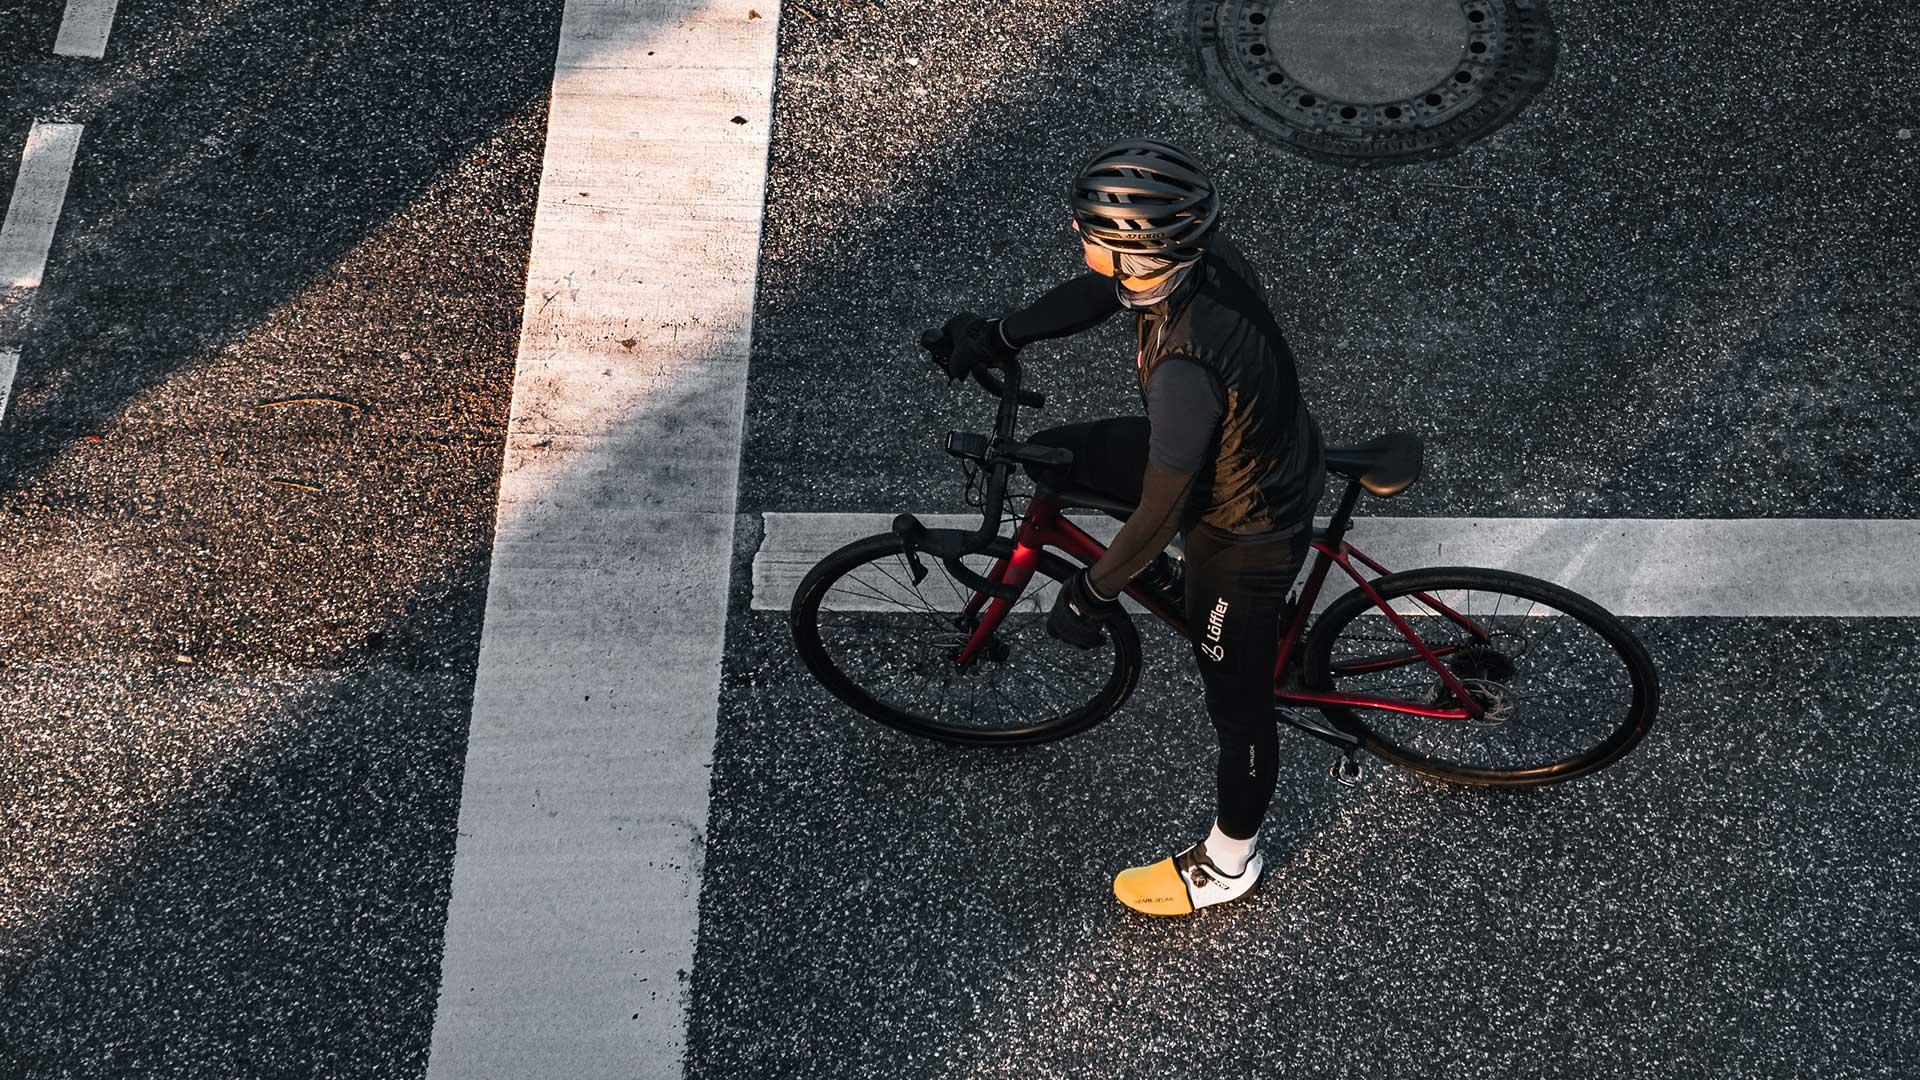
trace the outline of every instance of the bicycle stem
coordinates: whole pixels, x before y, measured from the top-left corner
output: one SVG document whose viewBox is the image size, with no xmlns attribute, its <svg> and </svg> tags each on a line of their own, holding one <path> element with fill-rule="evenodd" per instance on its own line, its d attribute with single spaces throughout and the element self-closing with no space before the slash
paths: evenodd
<svg viewBox="0 0 1920 1080">
<path fill-rule="evenodd" d="M 1022 370 L 1017 359 L 1009 356 L 1003 363 L 1004 381 L 1000 386 L 994 385 L 995 381 L 982 377 L 979 382 L 999 397 L 995 428 L 996 438 L 1006 442 L 1013 441 L 1018 425 L 1017 409 L 1021 401 Z M 984 515 L 982 524 L 973 541 L 983 548 L 998 536 L 1003 517 L 1005 491 L 1014 465 L 1009 459 L 991 463 L 984 499 Z"/>
<path fill-rule="evenodd" d="M 958 561 L 964 554 L 999 553 L 996 549 L 1010 549 L 1010 545 L 999 535 L 1004 516 L 1005 493 L 1015 463 L 1009 459 L 989 462 L 981 526 L 971 533 L 927 529 L 914 515 L 902 513 L 893 520 L 892 529 L 905 542 L 909 556 L 922 550 L 942 560 L 957 580 L 983 594 L 1010 601 L 1018 597 L 1019 588 L 988 581 Z M 999 398 L 995 428 L 997 441 L 1011 442 L 1017 427 L 1017 409 L 1022 402 L 1040 408 L 1045 398 L 1021 391 L 1022 374 L 1017 360 L 1010 357 L 1003 363 L 1004 381 L 981 369 L 974 372 L 977 383 Z"/>
</svg>

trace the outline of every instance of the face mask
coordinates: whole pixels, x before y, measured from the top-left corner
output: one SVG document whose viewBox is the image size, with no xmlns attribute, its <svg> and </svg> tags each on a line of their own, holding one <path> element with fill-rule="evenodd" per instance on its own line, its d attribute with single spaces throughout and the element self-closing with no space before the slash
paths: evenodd
<svg viewBox="0 0 1920 1080">
<path fill-rule="evenodd" d="M 1135 292 L 1116 282 L 1121 303 L 1128 308 L 1147 308 L 1159 303 L 1179 288 L 1198 261 L 1194 260 L 1180 265 L 1147 290 Z M 1125 260 L 1138 258 L 1134 256 L 1121 255 L 1116 262 L 1117 267 L 1127 276 L 1139 276 L 1125 266 Z"/>
</svg>

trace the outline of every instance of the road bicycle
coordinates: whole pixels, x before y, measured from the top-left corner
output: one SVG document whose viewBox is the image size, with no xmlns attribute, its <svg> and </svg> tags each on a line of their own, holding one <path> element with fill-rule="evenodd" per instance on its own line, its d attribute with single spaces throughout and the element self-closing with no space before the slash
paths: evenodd
<svg viewBox="0 0 1920 1080">
<path fill-rule="evenodd" d="M 1397 431 L 1360 445 L 1326 450 L 1326 470 L 1348 482 L 1327 525 L 1315 529 L 1304 583 L 1288 598 L 1275 673 L 1276 719 L 1341 750 L 1331 772 L 1344 783 L 1358 782 L 1361 751 L 1435 780 L 1489 787 L 1531 787 L 1585 776 L 1619 761 L 1645 737 L 1657 711 L 1658 679 L 1645 647 L 1615 615 L 1558 584 L 1496 569 L 1453 566 L 1391 572 L 1346 539 L 1361 493 L 1388 498 L 1405 491 L 1422 472 L 1422 442 Z M 1023 388 L 1017 359 L 974 371 L 975 382 L 999 399 L 994 435 L 950 432 L 945 450 L 964 461 L 969 499 L 984 515 L 977 530 L 929 528 L 910 512 L 895 517 L 890 531 L 847 544 L 815 565 L 796 588 L 789 623 L 802 661 L 827 689 L 858 712 L 908 734 L 964 745 L 1016 746 L 1083 733 L 1126 704 L 1143 668 L 1140 635 L 1124 605 L 1103 618 L 1103 644 L 1086 652 L 1049 637 L 1044 628 L 1054 591 L 1082 565 L 1091 566 L 1106 549 L 1062 511 L 1081 508 L 1124 518 L 1135 507 L 1061 481 L 1072 451 L 1016 440 L 1018 406 L 1044 407 L 1044 395 Z M 1186 639 L 1189 627 L 1180 597 L 1135 579 L 1125 594 Z M 1010 537 L 1001 535 L 1014 468 L 1024 468 L 1036 486 Z M 1354 587 L 1311 616 L 1333 566 L 1353 580 Z M 950 344 L 930 330 L 920 343 L 939 360 Z"/>
</svg>

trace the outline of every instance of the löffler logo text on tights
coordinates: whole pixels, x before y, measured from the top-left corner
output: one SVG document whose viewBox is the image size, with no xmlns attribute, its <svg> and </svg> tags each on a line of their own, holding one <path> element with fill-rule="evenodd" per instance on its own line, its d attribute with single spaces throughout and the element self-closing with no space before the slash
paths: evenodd
<svg viewBox="0 0 1920 1080">
<path fill-rule="evenodd" d="M 1200 644 L 1201 651 L 1211 659 L 1217 662 L 1224 658 L 1224 646 L 1220 643 L 1223 631 L 1225 615 L 1228 609 L 1228 602 L 1223 598 L 1219 598 L 1209 613 L 1207 620 L 1207 630 L 1206 641 Z"/>
</svg>

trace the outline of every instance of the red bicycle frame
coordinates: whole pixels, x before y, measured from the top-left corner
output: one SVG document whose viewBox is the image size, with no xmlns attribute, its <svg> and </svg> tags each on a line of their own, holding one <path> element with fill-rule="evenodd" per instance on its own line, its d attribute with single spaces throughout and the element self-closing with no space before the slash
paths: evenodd
<svg viewBox="0 0 1920 1080">
<path fill-rule="evenodd" d="M 1368 708 L 1439 719 L 1465 720 L 1479 717 L 1485 710 L 1442 659 L 1462 646 L 1430 647 L 1373 587 L 1370 579 L 1354 567 L 1356 561 L 1378 576 L 1391 571 L 1345 541 L 1344 536 L 1359 487 L 1354 484 L 1327 530 L 1317 531 L 1311 547 L 1317 553 L 1279 646 L 1275 670 L 1275 698 L 1278 703 L 1322 707 Z M 1330 567 L 1338 565 L 1408 641 L 1409 651 L 1340 662 L 1336 671 L 1351 674 L 1388 669 L 1419 661 L 1429 666 L 1459 705 L 1448 707 L 1374 695 L 1310 689 L 1290 682 L 1286 676 Z M 1091 567 L 1107 549 L 1062 513 L 1063 505 L 1043 491 L 1034 496 L 1013 538 L 1011 552 L 998 560 L 986 579 L 1025 590 L 1037 570 L 1042 548 L 1054 548 Z M 976 592 L 963 611 L 963 618 L 981 616 L 969 639 L 956 656 L 957 666 L 967 666 L 983 650 L 1016 601 Z M 1161 596 L 1132 583 L 1124 593 L 1186 637 L 1188 630 L 1185 613 L 1167 604 Z M 1492 636 L 1485 628 L 1425 593 L 1413 596 L 1484 643 Z"/>
</svg>

